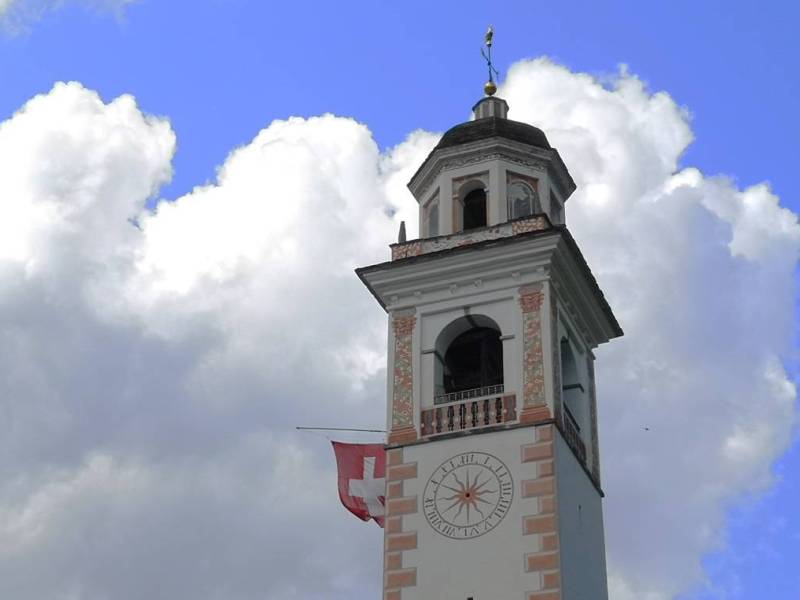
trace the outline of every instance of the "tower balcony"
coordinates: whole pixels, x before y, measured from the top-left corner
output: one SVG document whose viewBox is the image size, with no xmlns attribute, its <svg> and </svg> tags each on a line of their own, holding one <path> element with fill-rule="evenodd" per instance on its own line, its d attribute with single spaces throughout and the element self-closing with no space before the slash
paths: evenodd
<svg viewBox="0 0 800 600">
<path fill-rule="evenodd" d="M 564 418 L 562 423 L 562 427 L 565 440 L 575 454 L 581 464 L 585 466 L 587 463 L 587 454 L 586 445 L 581 436 L 580 427 L 568 407 L 564 406 Z"/>
<path fill-rule="evenodd" d="M 506 424 L 517 422 L 516 395 L 512 393 L 505 393 L 504 386 L 502 384 L 436 396 L 434 406 L 422 409 L 420 422 L 421 436 L 427 438 L 461 432 L 471 432 Z"/>
</svg>

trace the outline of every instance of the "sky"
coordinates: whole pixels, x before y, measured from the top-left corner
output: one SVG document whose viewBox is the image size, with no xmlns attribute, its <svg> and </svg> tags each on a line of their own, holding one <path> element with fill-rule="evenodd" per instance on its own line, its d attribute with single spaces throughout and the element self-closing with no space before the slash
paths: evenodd
<svg viewBox="0 0 800 600">
<path fill-rule="evenodd" d="M 800 445 L 797 434 L 797 258 L 800 251 L 797 100 L 800 78 L 794 29 L 800 10 L 790 3 L 472 3 L 265 3 L 252 1 L 0 0 L 0 473 L 0 597 L 20 599 L 259 598 L 375 598 L 379 592 L 381 533 L 352 518 L 337 503 L 333 457 L 325 437 L 294 432 L 295 424 L 380 427 L 385 409 L 385 315 L 354 276 L 352 268 L 385 260 L 401 218 L 416 232 L 416 208 L 404 185 L 444 130 L 467 119 L 487 74 L 478 51 L 487 23 L 496 27 L 495 54 L 511 118 L 541 126 L 563 157 L 579 187 L 567 205 L 567 222 L 627 334 L 596 352 L 610 589 L 612 600 L 796 599 L 800 553 Z M 341 541 L 334 556 L 320 544 L 319 532 Z"/>
</svg>

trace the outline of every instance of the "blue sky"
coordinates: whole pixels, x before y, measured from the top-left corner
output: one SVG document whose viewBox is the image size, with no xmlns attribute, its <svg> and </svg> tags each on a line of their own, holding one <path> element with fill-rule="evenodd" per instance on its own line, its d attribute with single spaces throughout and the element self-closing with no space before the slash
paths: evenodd
<svg viewBox="0 0 800 600">
<path fill-rule="evenodd" d="M 706 2 L 649 3 L 645 10 L 638 2 L 568 2 L 553 6 L 526 2 L 486 3 L 437 3 L 405 2 L 401 4 L 296 2 L 281 5 L 234 0 L 207 0 L 191 4 L 145 0 L 131 4 L 117 17 L 72 2 L 29 26 L 28 33 L 3 38 L 0 66 L 4 81 L 0 114 L 8 116 L 33 94 L 47 91 L 56 80 L 77 80 L 109 99 L 123 93 L 133 93 L 145 111 L 169 116 L 180 138 L 175 179 L 164 195 L 174 195 L 211 176 L 230 148 L 249 141 L 256 130 L 274 118 L 330 112 L 367 122 L 381 147 L 398 144 L 413 128 L 441 131 L 463 118 L 485 73 L 478 51 L 481 33 L 490 21 L 498 32 L 496 59 L 501 72 L 514 60 L 545 54 L 575 70 L 597 74 L 612 73 L 624 62 L 654 90 L 665 90 L 691 111 L 696 138 L 683 160 L 709 173 L 733 174 L 745 185 L 767 180 L 790 207 L 800 202 L 793 178 L 800 127 L 795 101 L 800 93 L 795 28 L 800 11 L 794 3 Z"/>
<path fill-rule="evenodd" d="M 486 73 L 478 51 L 487 23 L 496 29 L 495 59 L 503 77 L 510 63 L 544 54 L 571 69 L 611 81 L 622 63 L 654 92 L 663 90 L 690 113 L 695 139 L 681 159 L 681 165 L 698 167 L 704 174 L 730 176 L 742 188 L 767 180 L 783 205 L 800 213 L 800 189 L 796 177 L 799 153 L 800 44 L 797 40 L 798 4 L 787 2 L 573 2 L 551 3 L 513 2 L 296 2 L 272 3 L 241 0 L 204 0 L 189 3 L 142 0 L 115 9 L 102 3 L 67 2 L 54 9 L 45 1 L 31 2 L 33 13 L 21 7 L 21 20 L 0 36 L 0 121 L 8 119 L 33 95 L 48 92 L 56 81 L 78 81 L 108 101 L 122 94 L 133 94 L 143 112 L 168 118 L 178 137 L 173 179 L 159 190 L 159 197 L 175 198 L 212 179 L 231 150 L 250 141 L 257 132 L 275 119 L 331 113 L 365 122 L 382 150 L 400 144 L 415 129 L 439 132 L 468 117 L 468 109 L 478 97 Z M 681 595 L 681 600 L 748 598 L 796 599 L 800 589 L 800 525 L 794 514 L 800 503 L 800 445 L 796 442 L 774 467 L 776 482 L 766 493 L 730 505 L 726 548 L 705 557 L 709 587 Z M 796 355 L 783 356 L 788 371 L 797 379 Z"/>
</svg>

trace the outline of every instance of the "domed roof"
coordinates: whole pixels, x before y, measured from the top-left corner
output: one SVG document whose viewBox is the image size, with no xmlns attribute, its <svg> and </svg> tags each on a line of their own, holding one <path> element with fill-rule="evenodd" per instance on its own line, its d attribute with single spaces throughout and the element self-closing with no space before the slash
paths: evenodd
<svg viewBox="0 0 800 600">
<path fill-rule="evenodd" d="M 433 151 L 493 137 L 501 137 L 529 145 L 547 149 L 552 149 L 543 131 L 531 125 L 524 123 L 497 117 L 487 117 L 460 124 L 448 130 L 441 139 Z"/>
</svg>

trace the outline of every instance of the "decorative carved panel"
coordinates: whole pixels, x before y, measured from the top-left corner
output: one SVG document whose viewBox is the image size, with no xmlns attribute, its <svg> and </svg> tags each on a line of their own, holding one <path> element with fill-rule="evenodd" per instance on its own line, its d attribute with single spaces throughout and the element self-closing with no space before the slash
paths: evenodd
<svg viewBox="0 0 800 600">
<path fill-rule="evenodd" d="M 413 427 L 413 381 L 412 358 L 412 338 L 416 317 L 412 315 L 395 316 L 393 321 L 394 333 L 394 360 L 393 383 L 392 418 L 392 430 L 396 430 Z"/>
</svg>

